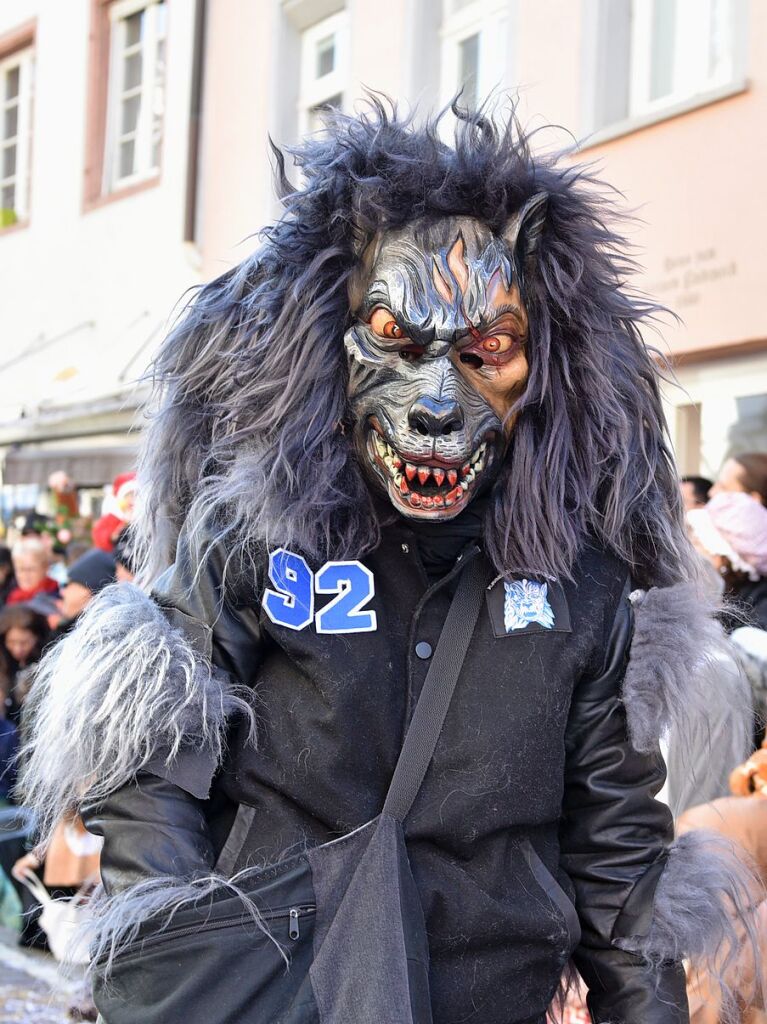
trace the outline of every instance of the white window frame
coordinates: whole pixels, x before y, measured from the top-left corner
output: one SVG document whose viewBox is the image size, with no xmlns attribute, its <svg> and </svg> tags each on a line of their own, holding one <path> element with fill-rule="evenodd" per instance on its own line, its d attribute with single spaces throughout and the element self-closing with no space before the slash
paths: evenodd
<svg viewBox="0 0 767 1024">
<path fill-rule="evenodd" d="M 317 107 L 338 95 L 342 96 L 341 109 L 345 106 L 349 83 L 350 57 L 349 22 L 348 10 L 341 10 L 317 22 L 302 32 L 301 39 L 300 82 L 298 108 L 298 123 L 299 135 L 305 135 L 310 129 L 312 112 Z M 316 74 L 317 43 L 330 36 L 334 37 L 334 69 L 319 78 Z"/>
<path fill-rule="evenodd" d="M 444 106 L 454 98 L 461 85 L 459 79 L 461 43 L 475 34 L 479 36 L 477 98 L 480 103 L 498 88 L 506 84 L 508 55 L 507 48 L 509 5 L 505 0 L 475 0 L 456 9 L 455 0 L 443 0 L 443 18 L 440 32 L 441 48 L 440 103 Z"/>
<path fill-rule="evenodd" d="M 655 0 L 634 0 L 632 6 L 633 20 L 631 38 L 631 70 L 629 94 L 629 116 L 636 117 L 656 112 L 671 105 L 721 86 L 732 80 L 735 62 L 735 40 L 730 40 L 730 57 L 718 71 L 711 73 L 705 65 L 711 39 L 710 28 L 716 0 L 676 0 L 676 14 L 672 65 L 671 88 L 668 93 L 655 99 L 650 97 L 652 70 L 652 22 Z M 731 23 L 729 31 L 734 33 L 735 27 Z"/>
<path fill-rule="evenodd" d="M 603 125 L 596 124 L 597 89 L 612 87 L 606 80 L 603 27 L 605 8 L 613 0 L 584 0 L 582 81 L 584 97 L 583 110 L 584 134 L 582 145 L 596 145 L 654 123 L 746 90 L 748 10 L 746 0 L 732 0 L 730 59 L 712 74 L 702 68 L 708 46 L 690 47 L 691 38 L 710 43 L 709 27 L 716 0 L 677 0 L 672 79 L 672 88 L 668 94 L 654 99 L 650 98 L 652 67 L 651 42 L 653 6 L 651 0 L 631 0 L 630 61 L 628 72 L 628 112 L 625 117 Z"/>
<path fill-rule="evenodd" d="M 108 88 L 104 162 L 103 193 L 110 193 L 159 176 L 161 160 L 155 165 L 152 161 L 153 98 L 156 80 L 158 29 L 157 9 L 164 0 L 118 0 L 109 7 L 110 32 Z M 141 11 L 146 11 L 146 37 L 142 45 L 142 60 L 140 94 L 142 98 L 135 133 L 135 170 L 133 174 L 119 177 L 120 120 L 124 93 L 121 80 L 124 67 L 123 60 L 125 31 L 124 24 L 126 19 Z M 163 138 L 165 129 L 163 114 Z"/>
<path fill-rule="evenodd" d="M 15 138 L 16 142 L 16 166 L 14 174 L 6 179 L 2 179 L 2 155 L 0 151 L 0 206 L 2 202 L 2 189 L 12 182 L 15 186 L 14 209 L 16 216 L 16 223 L 26 221 L 29 217 L 31 135 L 34 64 L 34 44 L 14 52 L 0 61 L 0 124 L 4 124 L 4 115 L 7 104 L 4 85 L 6 74 L 15 68 L 19 68 L 19 88 L 17 101 L 18 115 Z M 4 150 L 5 136 L 0 138 L 0 146 Z"/>
</svg>

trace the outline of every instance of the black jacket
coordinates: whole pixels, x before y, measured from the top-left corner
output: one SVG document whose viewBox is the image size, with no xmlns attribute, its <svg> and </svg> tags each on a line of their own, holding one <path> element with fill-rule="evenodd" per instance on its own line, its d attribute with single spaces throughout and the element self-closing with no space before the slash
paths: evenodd
<svg viewBox="0 0 767 1024">
<path fill-rule="evenodd" d="M 593 1019 L 618 1024 L 677 1024 L 687 1019 L 683 975 L 676 965 L 649 974 L 638 959 L 612 946 L 630 895 L 631 933 L 636 933 L 635 908 L 647 914 L 673 824 L 667 808 L 653 799 L 666 776 L 660 755 L 639 755 L 629 744 L 620 692 L 633 627 L 626 567 L 601 550 L 589 549 L 580 557 L 573 582 L 547 585 L 546 598 L 554 617 L 507 630 L 504 582 L 498 579 L 489 589 L 433 762 L 406 826 L 408 849 L 429 932 L 434 1023 L 538 1024 L 571 954 L 589 986 Z M 270 862 L 302 843 L 324 843 L 377 816 L 454 589 L 456 571 L 429 587 L 411 529 L 400 523 L 386 528 L 382 543 L 356 574 L 351 595 L 333 591 L 339 572 L 295 561 L 272 562 L 272 578 L 256 589 L 247 572 L 233 573 L 222 590 L 223 559 L 213 551 L 198 576 L 182 540 L 176 564 L 157 584 L 154 597 L 219 667 L 252 688 L 259 725 L 256 745 L 248 742 L 244 723 L 231 735 L 228 759 L 218 775 L 204 759 L 187 757 L 145 779 L 146 799 L 132 793 L 90 815 L 89 828 L 107 834 L 102 865 L 107 886 L 164 870 L 175 873 L 220 850 L 238 803 L 257 811 L 235 866 Z M 142 809 L 167 799 L 169 810 L 145 816 L 178 820 L 178 827 L 141 834 Z M 204 842 L 195 821 L 207 820 Z M 300 591 L 293 599 L 280 591 L 297 587 Z"/>
</svg>

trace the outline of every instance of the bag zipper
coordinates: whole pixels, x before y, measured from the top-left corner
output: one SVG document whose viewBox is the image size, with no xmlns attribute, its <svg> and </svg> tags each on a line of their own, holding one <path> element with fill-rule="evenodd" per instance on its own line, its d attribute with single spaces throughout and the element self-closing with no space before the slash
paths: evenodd
<svg viewBox="0 0 767 1024">
<path fill-rule="evenodd" d="M 208 931 L 213 931 L 246 921 L 250 918 L 245 912 L 235 915 L 230 915 L 205 925 L 199 924 L 167 928 L 160 932 L 142 939 L 136 938 L 136 951 L 142 950 L 170 938 L 174 939 L 197 933 L 204 929 Z M 316 911 L 316 905 L 302 905 L 260 913 L 260 919 L 266 921 L 283 919 L 287 916 L 289 920 L 289 938 L 295 942 L 300 938 L 299 917 L 313 915 Z M 119 960 L 135 951 L 127 949 L 122 953 L 118 955 Z"/>
</svg>

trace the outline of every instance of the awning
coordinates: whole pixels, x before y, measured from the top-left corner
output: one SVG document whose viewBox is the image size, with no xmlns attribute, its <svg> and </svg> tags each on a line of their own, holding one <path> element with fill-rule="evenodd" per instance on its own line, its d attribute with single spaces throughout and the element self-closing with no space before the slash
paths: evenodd
<svg viewBox="0 0 767 1024">
<path fill-rule="evenodd" d="M 25 448 L 9 451 L 5 458 L 3 470 L 3 483 L 11 485 L 34 484 L 46 487 L 49 476 L 56 471 L 63 470 L 80 486 L 101 486 L 110 482 L 119 474 L 135 469 L 138 448 L 131 446 L 115 446 L 72 449 L 46 448 L 29 449 Z"/>
<path fill-rule="evenodd" d="M 58 333 L 42 334 L 24 344 L 9 345 L 3 337 L 3 350 L 0 354 L 0 374 L 3 386 L 0 392 L 0 424 L 34 422 L 43 417 L 48 409 L 97 404 L 106 396 L 122 395 L 128 402 L 136 384 L 145 371 L 155 348 L 164 331 L 164 318 L 146 310 L 128 321 L 124 318 L 111 322 L 84 321 Z"/>
</svg>

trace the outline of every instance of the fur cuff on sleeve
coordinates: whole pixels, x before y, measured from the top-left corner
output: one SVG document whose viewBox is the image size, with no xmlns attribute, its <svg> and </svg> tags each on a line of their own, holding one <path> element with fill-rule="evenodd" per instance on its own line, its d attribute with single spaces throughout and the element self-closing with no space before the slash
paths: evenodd
<svg viewBox="0 0 767 1024">
<path fill-rule="evenodd" d="M 655 889 L 649 927 L 643 935 L 628 935 L 618 919 L 613 937 L 615 946 L 639 955 L 650 965 L 656 966 L 664 962 L 688 960 L 693 971 L 708 976 L 722 999 L 722 1021 L 741 1020 L 740 1016 L 732 1017 L 738 988 L 743 985 L 741 970 L 744 962 L 761 964 L 757 912 L 759 902 L 766 896 L 763 884 L 748 862 L 744 850 L 722 835 L 708 830 L 692 830 L 679 837 L 669 848 L 667 861 Z M 761 973 L 758 965 L 755 974 L 750 984 L 761 987 Z"/>
<path fill-rule="evenodd" d="M 761 883 L 745 859 L 745 855 L 733 842 L 722 835 L 708 830 L 692 830 L 679 837 L 669 848 L 666 862 L 655 889 L 651 922 L 646 934 L 639 936 L 621 935 L 620 920 L 616 927 L 615 944 L 630 951 L 639 953 L 651 962 L 691 960 L 698 966 L 702 962 L 735 948 L 740 940 L 736 924 L 738 920 L 748 921 L 751 909 L 764 895 Z"/>
<path fill-rule="evenodd" d="M 661 736 L 667 735 L 686 753 L 706 743 L 710 723 L 728 721 L 735 747 L 747 757 L 751 726 L 751 710 L 747 683 L 734 660 L 729 642 L 716 616 L 720 602 L 694 583 L 680 583 L 673 586 L 634 592 L 631 596 L 635 617 L 634 634 L 622 692 L 631 742 L 639 752 L 654 752 Z"/>
<path fill-rule="evenodd" d="M 150 598 L 135 586 L 122 584 L 106 588 L 91 604 L 72 631 L 44 657 L 30 695 L 27 713 L 30 729 L 19 788 L 25 803 L 37 810 L 40 839 L 45 844 L 64 809 L 76 807 L 87 790 L 89 800 L 97 800 L 119 788 L 161 754 L 165 765 L 173 762 L 181 749 L 200 752 L 218 764 L 223 754 L 224 731 L 227 718 L 237 711 L 252 717 L 251 709 L 236 688 L 211 671 L 209 663 Z"/>
</svg>

